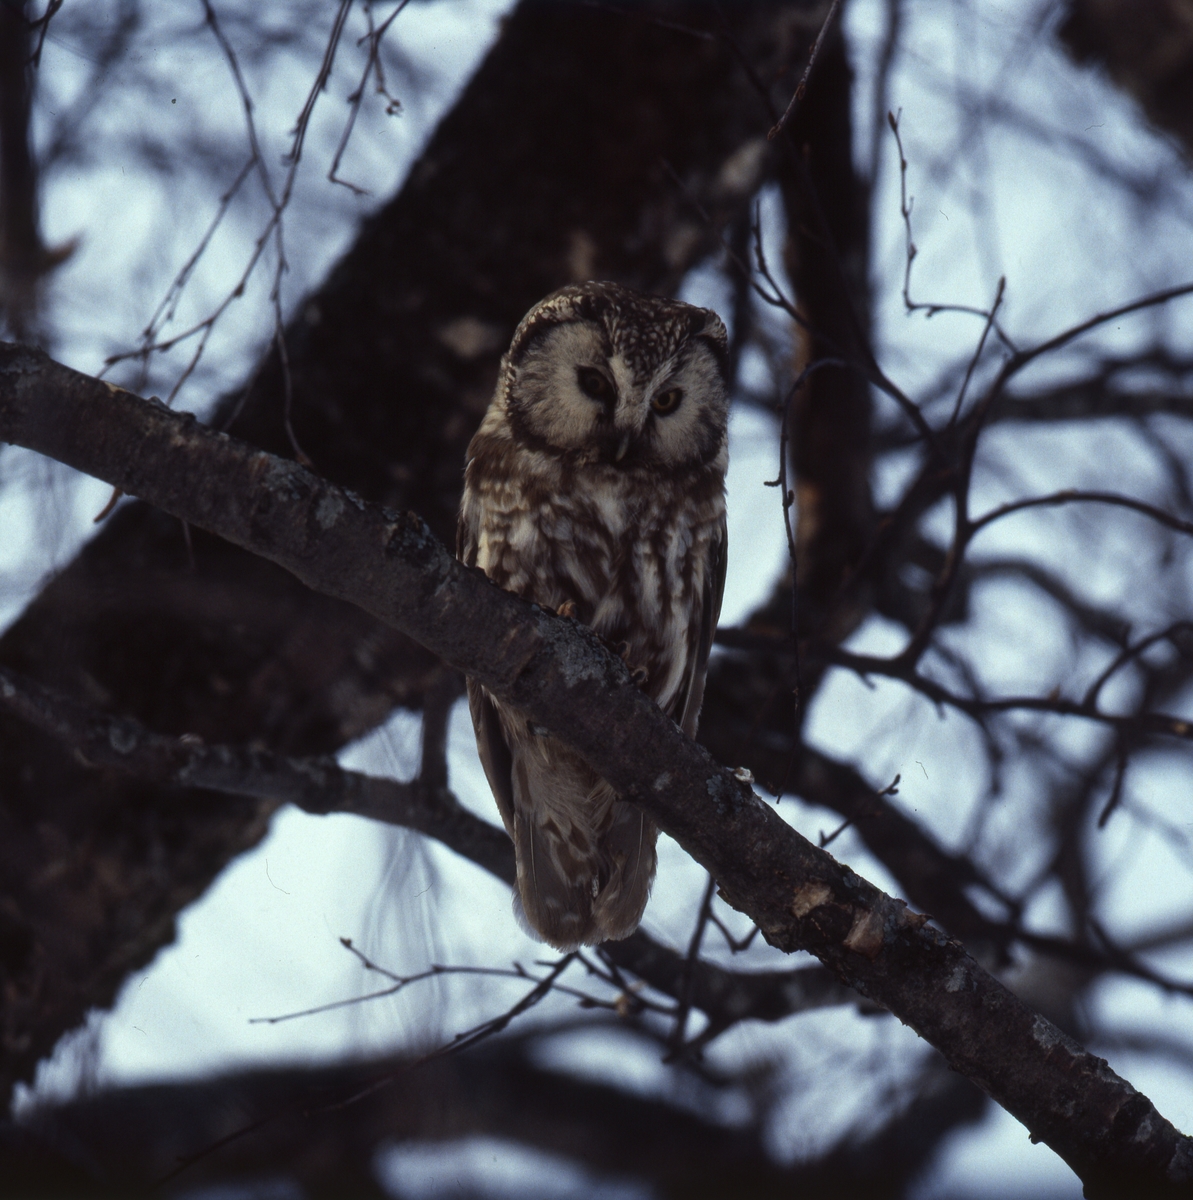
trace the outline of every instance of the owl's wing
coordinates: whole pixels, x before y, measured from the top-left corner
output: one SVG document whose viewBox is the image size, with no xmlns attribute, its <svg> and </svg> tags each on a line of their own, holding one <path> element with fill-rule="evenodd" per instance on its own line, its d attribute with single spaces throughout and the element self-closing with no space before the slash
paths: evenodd
<svg viewBox="0 0 1193 1200">
<path fill-rule="evenodd" d="M 710 544 L 704 577 L 704 586 L 701 598 L 700 623 L 695 653 L 690 663 L 685 700 L 679 725 L 687 736 L 694 738 L 703 698 L 708 659 L 722 604 L 726 576 L 727 556 L 727 528 L 723 518 L 719 528 Z"/>
<path fill-rule="evenodd" d="M 467 684 L 469 703 L 480 759 L 506 828 L 513 835 L 512 757 L 502 729 L 495 705 L 479 683 L 469 677 Z M 466 565 L 475 567 L 478 547 L 477 510 L 466 491 L 457 526 L 456 557 Z"/>
<path fill-rule="evenodd" d="M 470 712 L 472 717 L 480 760 L 507 830 L 513 837 L 514 823 L 514 806 L 512 772 L 512 755 L 503 733 L 495 705 L 479 683 L 470 678 L 467 683 Z"/>
<path fill-rule="evenodd" d="M 476 566 L 478 539 L 476 505 L 469 502 L 470 498 L 466 492 L 457 523 L 456 542 L 456 558 L 467 566 Z"/>
</svg>

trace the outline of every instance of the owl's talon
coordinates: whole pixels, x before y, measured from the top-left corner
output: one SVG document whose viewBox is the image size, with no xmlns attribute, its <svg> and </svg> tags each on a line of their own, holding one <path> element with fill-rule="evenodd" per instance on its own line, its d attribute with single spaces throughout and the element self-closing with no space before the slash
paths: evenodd
<svg viewBox="0 0 1193 1200">
<path fill-rule="evenodd" d="M 577 607 L 574 600 L 568 599 L 559 605 L 556 610 L 557 615 L 564 618 L 576 618 L 577 614 Z"/>
<path fill-rule="evenodd" d="M 630 660 L 631 649 L 627 640 L 610 646 L 614 653 L 620 657 L 630 671 L 631 678 L 639 687 L 643 686 L 648 678 L 648 673 L 645 667 L 634 665 Z"/>
</svg>

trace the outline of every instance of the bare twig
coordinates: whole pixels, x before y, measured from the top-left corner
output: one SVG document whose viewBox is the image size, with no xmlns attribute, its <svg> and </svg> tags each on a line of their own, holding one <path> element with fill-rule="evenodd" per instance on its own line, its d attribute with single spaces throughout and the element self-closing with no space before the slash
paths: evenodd
<svg viewBox="0 0 1193 1200">
<path fill-rule="evenodd" d="M 818 844 L 822 849 L 830 845 L 844 832 L 858 821 L 869 816 L 881 815 L 883 809 L 879 805 L 872 814 L 859 810 L 840 824 L 829 834 L 821 833 L 818 839 Z M 873 795 L 876 800 L 889 796 L 893 796 L 898 794 L 901 775 L 896 774 L 891 783 Z"/>
<path fill-rule="evenodd" d="M 104 369 L 133 357 L 142 361 L 142 386 L 151 353 L 163 353 L 196 338 L 194 351 L 165 399 L 170 405 L 199 365 L 217 323 L 233 303 L 242 296 L 268 246 L 272 243 L 275 263 L 269 298 L 274 318 L 273 341 L 283 379 L 283 426 L 296 459 L 305 464 L 311 461 L 299 443 L 292 421 L 293 392 L 281 294 L 283 278 L 288 270 L 284 237 L 284 215 L 291 199 L 309 125 L 318 97 L 326 88 L 351 6 L 351 0 L 339 0 L 318 72 L 296 120 L 285 164 L 287 169 L 280 191 L 275 189 L 256 126 L 253 101 L 235 51 L 222 28 L 211 0 L 202 0 L 206 21 L 227 62 L 243 111 L 251 157 L 221 198 L 215 215 L 190 258 L 179 271 L 145 329 L 137 349 L 109 356 Z M 172 322 L 184 290 L 247 176 L 255 171 L 271 212 L 237 281 L 217 307 L 204 318 L 169 338 L 161 337 L 163 329 Z M 364 80 L 375 70 L 384 89 L 379 56 L 380 40 L 404 6 L 403 2 L 380 26 L 365 37 L 370 40 Z M 333 176 L 349 139 L 359 104 L 358 95 L 329 175 Z"/>
<path fill-rule="evenodd" d="M 968 365 L 948 424 L 955 424 L 962 410 L 966 393 L 973 375 L 981 358 L 991 327 L 995 324 L 997 312 L 1002 303 L 1006 282 L 1005 277 L 1000 277 L 994 299 L 977 345 Z"/>
<path fill-rule="evenodd" d="M 556 964 L 546 977 L 535 982 L 535 986 L 506 1012 L 455 1036 L 451 1041 L 395 1070 L 389 1070 L 361 1084 L 353 1084 L 346 1096 L 343 1089 L 320 1104 L 314 1105 L 306 1098 L 276 1109 L 261 1119 L 244 1125 L 193 1154 L 180 1158 L 178 1166 L 155 1181 L 154 1187 L 160 1187 L 176 1178 L 183 1172 L 228 1145 L 299 1109 L 311 1112 L 333 1112 L 350 1106 L 388 1086 L 416 1067 L 468 1048 L 506 1028 L 515 1019 L 536 1005 L 551 992 L 558 977 L 573 961 L 574 955 L 567 955 Z"/>
<path fill-rule="evenodd" d="M 1126 733 L 1167 735 L 1184 740 L 1193 740 L 1193 723 L 1183 718 L 1159 712 L 1144 712 L 1122 715 L 1107 713 L 1078 701 L 1068 700 L 1059 695 L 1037 696 L 1011 696 L 980 698 L 962 696 L 916 672 L 903 653 L 893 658 L 882 658 L 854 653 L 834 646 L 826 646 L 821 650 L 831 662 L 855 670 L 860 676 L 877 675 L 898 679 L 937 704 L 948 706 L 979 720 L 987 714 L 1020 710 L 1083 718 Z"/>
<path fill-rule="evenodd" d="M 41 56 L 51 20 L 63 6 L 64 0 L 48 0 L 45 11 L 42 16 L 30 21 L 30 32 L 37 32 L 37 43 L 30 61 L 34 69 L 39 68 Z"/>
<path fill-rule="evenodd" d="M 1138 1092 L 990 976 L 957 943 L 800 836 L 731 771 L 721 768 L 635 685 L 624 663 L 590 631 L 506 593 L 455 561 L 417 516 L 398 516 L 315 477 L 300 466 L 204 428 L 197 422 L 70 370 L 29 349 L 1 348 L 0 353 L 0 439 L 28 447 L 139 495 L 167 511 L 284 566 L 305 583 L 347 600 L 417 640 L 568 744 L 628 803 L 640 805 L 717 879 L 723 897 L 754 919 L 773 946 L 811 950 L 842 979 L 889 1009 L 936 1045 L 956 1069 L 980 1079 L 986 1090 L 1058 1152 L 1083 1179 L 1129 1178 L 1176 1195 L 1193 1180 L 1193 1139 L 1184 1138 Z M 549 989 L 547 980 L 524 999 L 533 1004 Z M 1081 1095 L 1076 1107 L 1063 1098 Z"/>
<path fill-rule="evenodd" d="M 840 7 L 841 0 L 832 0 L 831 4 L 812 48 L 806 68 L 786 109 L 780 118 L 768 132 L 768 140 L 773 140 L 787 128 L 803 98 L 812 71 L 827 33 Z"/>
<path fill-rule="evenodd" d="M 1165 628 L 1148 636 L 1133 644 L 1129 644 L 1122 649 L 1095 680 L 1085 694 L 1082 702 L 1088 707 L 1093 708 L 1097 703 L 1098 697 L 1102 689 L 1112 676 L 1128 663 L 1161 641 L 1174 641 L 1177 634 L 1193 634 L 1193 622 L 1186 620 L 1178 620 Z"/>
<path fill-rule="evenodd" d="M 105 715 L 0 666 L 0 710 L 30 724 L 69 746 L 77 759 L 95 768 L 133 773 L 144 780 L 253 798 L 276 806 L 287 802 L 315 816 L 343 811 L 414 830 L 434 839 L 511 885 L 515 876 L 512 846 L 505 832 L 471 814 L 448 789 L 430 784 L 424 774 L 409 783 L 344 770 L 329 758 L 293 759 L 258 748 L 210 745 L 192 734 L 174 738 L 155 733 L 130 718 Z M 724 1030 L 742 1019 L 778 1020 L 806 1006 L 851 1002 L 849 994 L 837 987 L 814 987 L 805 968 L 794 981 L 790 972 L 737 975 L 700 960 L 687 969 L 673 951 L 662 948 L 640 931 L 631 938 L 602 948 L 611 970 L 601 976 L 623 995 L 636 995 L 635 987 L 621 976 L 618 964 L 661 993 L 675 997 L 686 988 L 692 1001 Z M 642 998 L 637 1006 L 668 1014 L 674 1010 Z M 458 678 L 445 671 L 444 698 Z M 613 1001 L 613 1009 L 623 1013 L 625 1004 Z"/>
<path fill-rule="evenodd" d="M 1121 803 L 1124 791 L 1125 779 L 1129 763 L 1129 753 L 1126 741 L 1120 737 L 1117 741 L 1116 767 L 1112 787 L 1106 802 L 1098 817 L 1097 824 L 1099 829 L 1104 828 Z"/>
<path fill-rule="evenodd" d="M 350 938 L 340 937 L 341 945 L 357 958 L 366 971 L 378 973 L 391 980 L 391 986 L 362 995 L 275 1016 L 250 1018 L 249 1024 L 277 1024 L 351 1007 L 398 994 L 409 986 L 436 978 L 461 975 L 527 981 L 537 984 L 543 983 L 545 979 L 533 975 L 516 962 L 510 969 L 468 965 L 447 965 L 433 964 L 425 970 L 408 976 L 401 976 L 375 963 L 355 946 Z M 600 1008 L 615 1012 L 619 1011 L 616 1000 L 603 999 L 585 991 L 556 982 L 552 986 L 556 992 L 577 999 L 584 1008 Z M 669 1014 L 670 1010 L 644 1001 L 644 1006 L 656 1007 L 660 1012 Z M 568 962 L 575 961 L 576 956 L 571 955 Z M 543 964 L 553 968 L 559 964 Z"/>
<path fill-rule="evenodd" d="M 178 271 L 142 332 L 140 347 L 136 353 L 109 357 L 104 369 L 125 358 L 136 357 L 142 360 L 141 387 L 147 381 L 149 356 L 152 352 L 167 350 L 181 338 L 165 343 L 158 343 L 158 335 L 163 327 L 173 321 L 179 301 L 194 271 L 224 219 L 233 200 L 257 163 L 256 149 L 229 186 L 219 198 L 215 214 L 190 257 Z"/>
<path fill-rule="evenodd" d="M 757 925 L 752 926 L 749 933 L 742 939 L 735 938 L 723 921 L 719 918 L 715 912 L 710 912 L 710 920 L 721 933 L 727 946 L 732 954 L 737 954 L 748 950 L 755 940 L 760 931 Z"/>
<path fill-rule="evenodd" d="M 327 174 L 328 181 L 347 187 L 357 196 L 368 195 L 368 190 L 338 176 L 338 169 L 349 142 L 362 105 L 364 93 L 371 73 L 377 75 L 376 91 L 386 99 L 386 113 L 391 116 L 400 113 L 402 106 L 400 101 L 388 91 L 380 55 L 381 44 L 390 26 L 407 5 L 410 0 L 399 0 L 397 7 L 378 27 L 374 28 L 371 4 L 366 4 L 365 9 L 369 27 L 368 32 L 358 41 L 358 45 L 368 42 L 366 61 L 358 86 L 348 98 L 349 114 Z"/>
<path fill-rule="evenodd" d="M 296 167 L 301 158 L 303 146 L 310 119 L 319 95 L 325 90 L 351 6 L 352 0 L 339 0 L 339 4 L 326 45 L 318 73 L 301 110 L 295 126 L 291 148 L 286 160 L 291 167 Z M 204 0 L 205 7 L 210 13 L 209 0 Z"/>
<path fill-rule="evenodd" d="M 970 537 L 994 522 L 1014 513 L 1037 507 L 1057 507 L 1073 503 L 1091 503 L 1123 508 L 1137 512 L 1165 527 L 1186 535 L 1193 535 L 1193 521 L 1186 521 L 1162 509 L 1134 498 L 1116 493 L 1075 489 L 1063 489 L 1047 495 L 1030 497 L 1000 505 L 969 523 L 968 532 Z"/>
<path fill-rule="evenodd" d="M 982 337 L 983 344 L 992 327 L 1000 339 L 1012 352 L 1017 348 L 995 319 L 998 303 L 990 310 L 948 302 L 943 303 L 914 301 L 910 295 L 910 278 L 913 264 L 919 252 L 913 238 L 911 222 L 914 199 L 907 194 L 907 171 L 909 165 L 905 155 L 900 131 L 901 109 L 899 113 L 888 111 L 886 115 L 888 124 L 895 138 L 899 159 L 900 181 L 900 210 L 905 230 L 905 261 L 902 295 L 907 313 L 922 311 L 930 318 L 940 313 L 956 313 L 982 317 L 987 323 Z M 1001 297 L 1005 280 L 999 280 L 998 301 Z"/>
<path fill-rule="evenodd" d="M 710 875 L 707 882 L 697 916 L 684 964 L 684 980 L 675 1014 L 673 1027 L 669 1040 L 669 1052 L 667 1061 L 672 1061 L 680 1056 L 684 1048 L 687 1023 L 691 1009 L 693 973 L 695 964 L 698 959 L 705 931 L 709 922 L 716 885 L 715 879 Z"/>
<path fill-rule="evenodd" d="M 1193 293 L 1193 282 L 1187 282 L 1139 297 L 1125 304 L 1097 314 L 1032 347 L 1018 351 L 1007 364 L 999 383 L 1003 383 L 1024 367 L 1041 356 L 1064 346 L 1083 335 L 1122 316 L 1160 306 Z"/>
<path fill-rule="evenodd" d="M 881 369 L 867 348 L 863 362 L 854 361 L 827 335 L 812 325 L 794 302 L 787 296 L 767 265 L 762 247 L 759 221 L 754 221 L 754 244 L 758 265 L 757 271 L 743 260 L 697 199 L 693 197 L 669 162 L 663 158 L 661 165 L 709 229 L 715 232 L 729 260 L 765 304 L 782 311 L 799 327 L 821 342 L 851 370 L 856 371 L 893 399 L 907 416 L 919 435 L 932 447 L 936 448 L 936 435 L 924 418 L 920 409 Z M 766 281 L 767 287 L 758 282 L 758 274 Z"/>
</svg>

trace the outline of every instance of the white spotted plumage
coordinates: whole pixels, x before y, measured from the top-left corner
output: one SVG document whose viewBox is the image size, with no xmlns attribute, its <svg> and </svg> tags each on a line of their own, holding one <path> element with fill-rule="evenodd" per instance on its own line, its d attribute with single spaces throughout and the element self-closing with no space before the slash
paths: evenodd
<svg viewBox="0 0 1193 1200">
<path fill-rule="evenodd" d="M 612 284 L 592 283 L 563 289 L 536 305 L 521 322 L 503 363 L 496 395 L 469 449 L 457 553 L 503 587 L 553 610 L 566 607 L 622 653 L 646 692 L 690 734 L 694 734 L 724 581 L 726 432 L 725 330 L 714 313 L 678 302 L 641 295 Z M 470 680 L 469 695 L 481 759 L 518 858 L 517 909 L 533 933 L 561 949 L 628 936 L 639 923 L 654 874 L 656 829 L 642 811 L 625 803 L 565 744 L 537 729 Z"/>
</svg>

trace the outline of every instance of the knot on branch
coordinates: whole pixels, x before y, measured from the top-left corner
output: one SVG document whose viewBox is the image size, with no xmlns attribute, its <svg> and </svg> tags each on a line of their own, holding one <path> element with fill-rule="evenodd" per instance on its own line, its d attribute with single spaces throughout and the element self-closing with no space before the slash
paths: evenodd
<svg viewBox="0 0 1193 1200">
<path fill-rule="evenodd" d="M 912 911 L 902 900 L 874 904 L 845 902 L 835 899 L 833 888 L 825 881 L 813 880 L 796 888 L 789 910 L 798 921 L 807 919 L 818 938 L 812 940 L 828 942 L 839 941 L 842 947 L 873 961 L 882 950 L 888 939 L 903 930 L 918 931 L 929 919 L 928 915 Z"/>
</svg>

